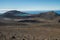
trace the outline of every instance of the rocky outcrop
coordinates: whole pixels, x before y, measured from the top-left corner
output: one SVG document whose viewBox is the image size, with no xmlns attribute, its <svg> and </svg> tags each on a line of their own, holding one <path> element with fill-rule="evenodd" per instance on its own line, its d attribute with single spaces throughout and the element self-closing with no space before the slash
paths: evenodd
<svg viewBox="0 0 60 40">
<path fill-rule="evenodd" d="M 40 17 L 43 18 L 48 19 L 52 19 L 56 18 L 57 14 L 56 16 L 56 12 L 52 11 L 50 11 L 48 12 L 40 13 Z"/>
</svg>

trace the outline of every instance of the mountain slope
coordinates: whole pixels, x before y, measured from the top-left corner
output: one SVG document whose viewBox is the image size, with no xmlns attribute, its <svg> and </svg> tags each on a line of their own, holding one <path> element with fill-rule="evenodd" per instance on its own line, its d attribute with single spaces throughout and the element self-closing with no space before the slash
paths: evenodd
<svg viewBox="0 0 60 40">
<path fill-rule="evenodd" d="M 52 19 L 56 18 L 57 14 L 56 16 L 56 12 L 52 11 L 47 12 L 41 13 L 40 12 L 40 17 L 46 19 Z"/>
<path fill-rule="evenodd" d="M 7 12 L 6 12 L 2 15 L 3 17 L 14 18 L 19 18 L 24 17 L 30 15 L 27 13 L 21 12 L 16 10 L 12 10 Z"/>
</svg>

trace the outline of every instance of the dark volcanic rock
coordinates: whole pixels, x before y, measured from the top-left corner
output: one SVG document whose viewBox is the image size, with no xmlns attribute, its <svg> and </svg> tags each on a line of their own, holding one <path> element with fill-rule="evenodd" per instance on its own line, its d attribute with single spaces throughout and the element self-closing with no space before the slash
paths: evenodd
<svg viewBox="0 0 60 40">
<path fill-rule="evenodd" d="M 10 10 L 12 11 L 9 11 L 3 14 L 4 17 L 13 18 L 19 18 L 24 17 L 29 15 L 26 13 L 15 10 Z"/>
<path fill-rule="evenodd" d="M 40 23 L 40 21 L 34 20 L 24 20 L 20 21 L 17 22 L 23 22 L 34 23 Z"/>
</svg>

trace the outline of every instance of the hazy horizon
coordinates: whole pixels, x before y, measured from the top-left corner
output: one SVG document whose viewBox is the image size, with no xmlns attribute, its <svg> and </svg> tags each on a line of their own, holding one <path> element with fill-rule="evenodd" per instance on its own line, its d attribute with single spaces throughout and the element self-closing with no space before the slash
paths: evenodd
<svg viewBox="0 0 60 40">
<path fill-rule="evenodd" d="M 48 10 L 46 11 L 51 10 L 60 10 L 60 0 L 0 0 L 0 13 L 5 12 L 11 10 L 26 11 L 45 11 Z"/>
</svg>

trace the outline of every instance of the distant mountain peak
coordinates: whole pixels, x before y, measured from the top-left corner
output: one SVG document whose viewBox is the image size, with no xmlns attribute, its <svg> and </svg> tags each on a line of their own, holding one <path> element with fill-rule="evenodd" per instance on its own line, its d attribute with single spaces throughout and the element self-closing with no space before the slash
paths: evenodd
<svg viewBox="0 0 60 40">
<path fill-rule="evenodd" d="M 15 10 L 11 10 L 4 13 L 7 14 L 19 14 L 21 13 L 26 14 L 20 11 Z"/>
<path fill-rule="evenodd" d="M 27 13 L 15 10 L 11 10 L 6 12 L 2 15 L 5 17 L 12 18 L 17 18 L 23 16 L 27 16 L 29 14 Z"/>
</svg>

